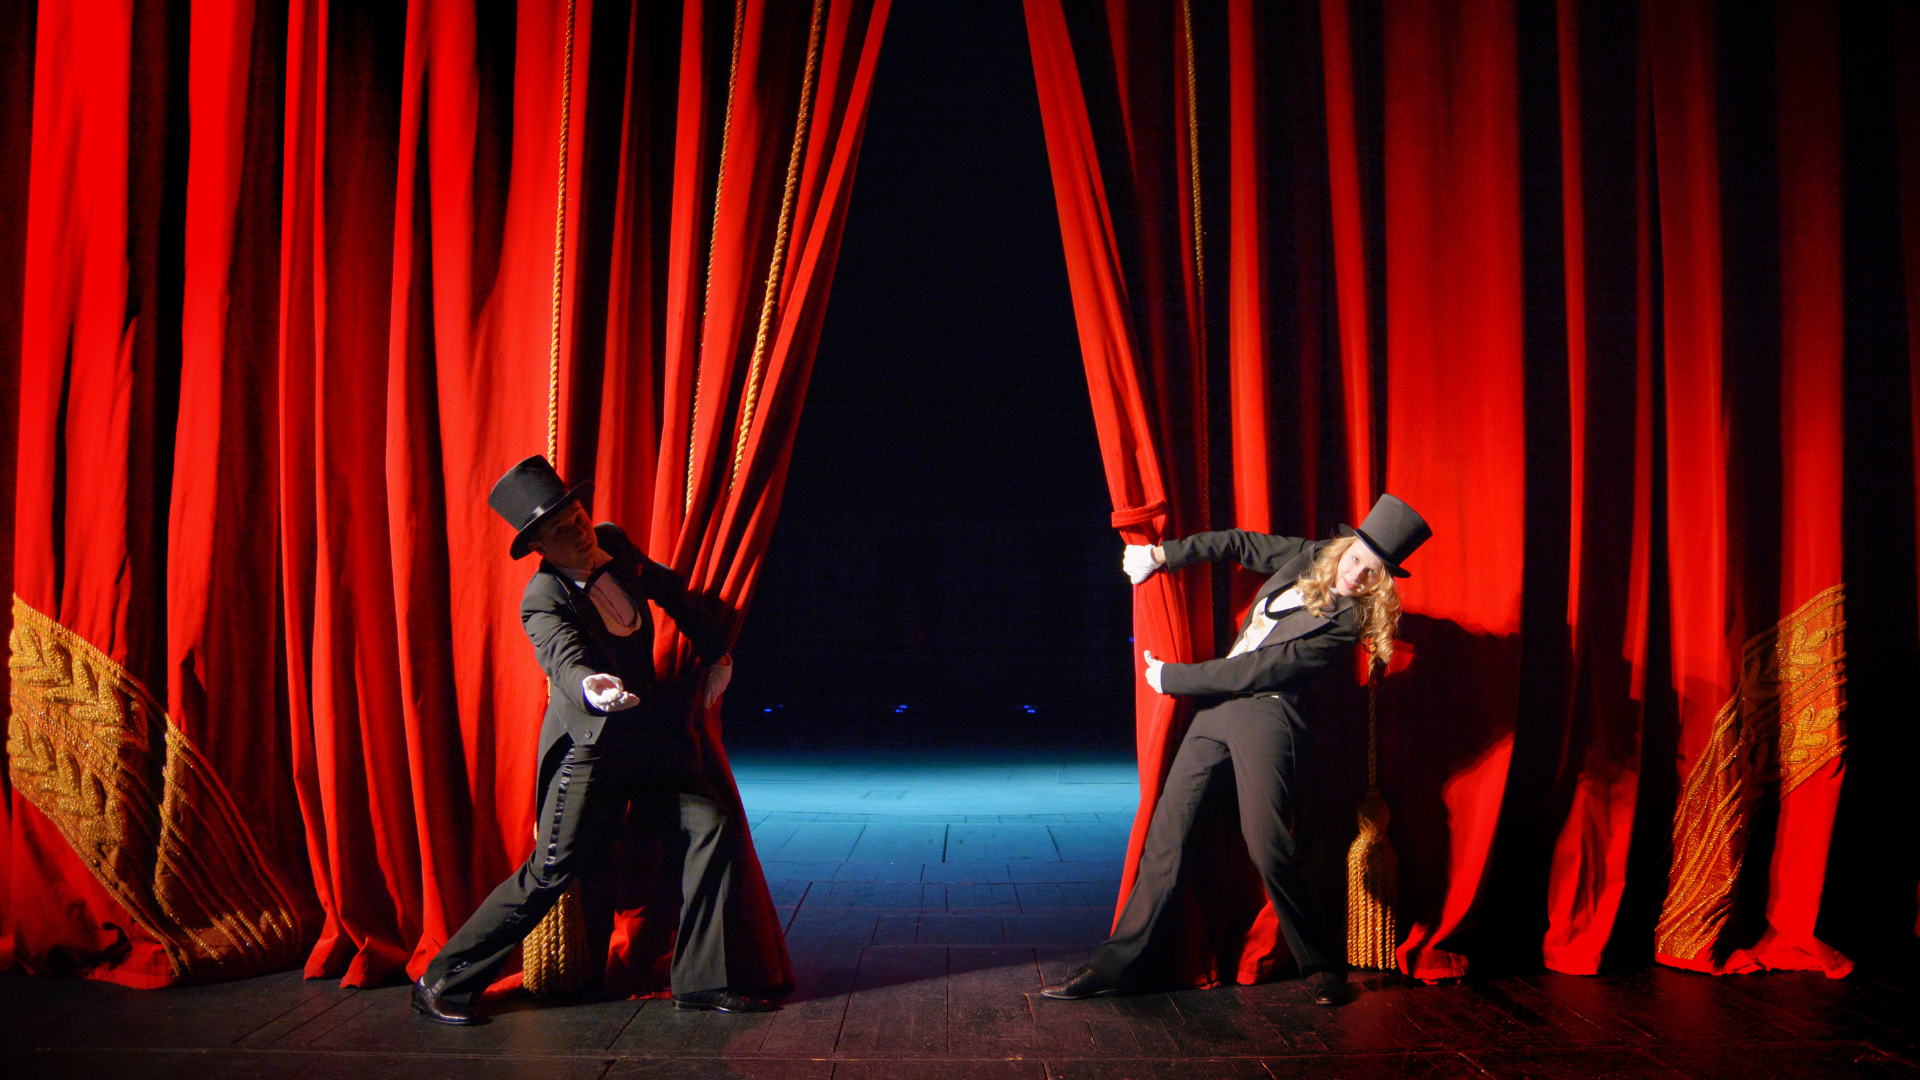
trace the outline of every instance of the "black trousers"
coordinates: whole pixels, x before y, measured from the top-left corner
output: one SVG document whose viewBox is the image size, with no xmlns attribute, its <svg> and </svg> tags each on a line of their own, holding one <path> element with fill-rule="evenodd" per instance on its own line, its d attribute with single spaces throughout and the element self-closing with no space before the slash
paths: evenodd
<svg viewBox="0 0 1920 1080">
<path fill-rule="evenodd" d="M 576 878 L 605 869 L 631 801 L 636 811 L 657 819 L 663 811 L 686 835 L 687 845 L 682 866 L 682 906 L 670 978 L 674 994 L 684 994 L 728 986 L 723 915 L 730 887 L 739 826 L 704 787 L 643 766 L 644 752 L 576 745 L 567 750 L 545 785 L 533 852 L 514 873 L 498 885 L 431 961 L 422 979 L 428 987 L 450 1000 L 470 1002 L 488 986 L 515 947 L 529 934 Z M 606 953 L 612 910 L 589 900 L 586 922 L 589 955 L 597 973 Z"/>
<path fill-rule="evenodd" d="M 1111 937 L 1097 949 L 1087 965 L 1110 983 L 1126 983 L 1129 969 L 1147 948 L 1180 876 L 1185 845 L 1210 779 L 1218 768 L 1230 762 L 1237 790 L 1241 830 L 1252 862 L 1275 909 L 1283 933 L 1303 975 L 1345 967 L 1344 959 L 1324 934 L 1317 904 L 1297 867 L 1295 842 L 1285 823 L 1294 768 L 1294 745 L 1301 721 L 1291 705 L 1281 698 L 1234 698 L 1199 711 L 1179 747 L 1151 821 L 1132 890 Z"/>
</svg>

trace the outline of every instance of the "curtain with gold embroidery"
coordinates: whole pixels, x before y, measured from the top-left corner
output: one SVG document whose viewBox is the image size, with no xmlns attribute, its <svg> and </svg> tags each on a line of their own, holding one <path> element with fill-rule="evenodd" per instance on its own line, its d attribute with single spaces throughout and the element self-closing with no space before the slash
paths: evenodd
<svg viewBox="0 0 1920 1080">
<path fill-rule="evenodd" d="M 483 501 L 497 475 L 546 443 L 551 328 L 558 312 L 559 467 L 573 478 L 598 472 L 599 508 L 740 623 L 770 533 L 846 210 L 886 0 L 470 3 L 207 2 L 146 5 L 47 0 L 8 39 L 7 87 L 28 92 L 0 111 L 7 156 L 0 247 L 8 421 L 7 567 L 13 583 L 5 844 L 0 850 L 0 967 L 82 973 L 142 987 L 236 976 L 303 962 L 308 974 L 366 986 L 416 973 L 530 843 L 541 679 L 515 615 L 529 566 L 507 558 L 509 531 Z M 740 987 L 776 988 L 791 981 L 776 915 L 747 845 L 736 888 Z M 614 944 L 616 985 L 653 991 L 674 925 L 653 918 L 644 857 L 620 891 L 636 904 Z M 716 789 L 733 792 L 714 712 L 702 722 Z M 675 630 L 660 639 L 665 687 L 688 697 Z"/>
</svg>

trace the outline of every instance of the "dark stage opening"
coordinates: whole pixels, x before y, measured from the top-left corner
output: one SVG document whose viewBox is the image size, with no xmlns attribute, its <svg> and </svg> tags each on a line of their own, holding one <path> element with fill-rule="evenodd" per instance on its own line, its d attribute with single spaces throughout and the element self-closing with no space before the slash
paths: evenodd
<svg viewBox="0 0 1920 1080">
<path fill-rule="evenodd" d="M 889 18 L 841 254 L 776 531 L 738 648 L 739 674 L 727 698 L 728 742 L 764 746 L 850 743 L 1019 745 L 1064 741 L 1131 747 L 1130 597 L 1122 575 L 1076 334 L 1022 11 L 1016 0 L 962 4 L 901 3 Z"/>
</svg>

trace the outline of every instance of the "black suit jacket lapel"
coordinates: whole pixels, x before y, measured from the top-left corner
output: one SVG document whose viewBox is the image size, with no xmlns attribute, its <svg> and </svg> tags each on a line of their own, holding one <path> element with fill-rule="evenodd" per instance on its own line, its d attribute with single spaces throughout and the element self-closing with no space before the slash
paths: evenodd
<svg viewBox="0 0 1920 1080">
<path fill-rule="evenodd" d="M 1312 615 L 1304 607 L 1293 609 L 1277 620 L 1275 625 L 1264 640 L 1262 646 L 1280 643 L 1302 637 L 1327 625 L 1353 605 L 1353 599 L 1342 596 L 1334 599 L 1321 616 Z"/>
<path fill-rule="evenodd" d="M 544 563 L 542 569 L 551 574 L 566 596 L 572 613 L 577 624 L 602 653 L 604 661 L 610 664 L 618 654 L 613 640 L 590 597 L 584 590 L 576 586 L 559 569 Z"/>
<path fill-rule="evenodd" d="M 1317 549 L 1317 544 L 1288 562 L 1263 583 L 1238 630 L 1236 640 L 1245 633 L 1254 615 L 1273 595 L 1290 587 L 1309 569 Z M 1268 640 L 1278 640 L 1270 634 Z"/>
</svg>

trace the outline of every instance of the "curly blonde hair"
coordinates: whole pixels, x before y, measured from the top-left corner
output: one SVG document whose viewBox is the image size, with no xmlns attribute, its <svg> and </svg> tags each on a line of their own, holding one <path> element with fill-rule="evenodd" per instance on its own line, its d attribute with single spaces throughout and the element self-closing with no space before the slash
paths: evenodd
<svg viewBox="0 0 1920 1080">
<path fill-rule="evenodd" d="M 1352 597 L 1358 607 L 1361 641 L 1377 664 L 1384 668 L 1391 659 L 1400 613 L 1400 605 L 1393 577 L 1383 570 L 1366 589 Z M 1315 616 L 1323 616 L 1327 607 L 1334 601 L 1339 561 L 1358 538 L 1350 536 L 1337 539 L 1328 544 L 1309 569 L 1296 583 L 1306 609 Z"/>
</svg>

